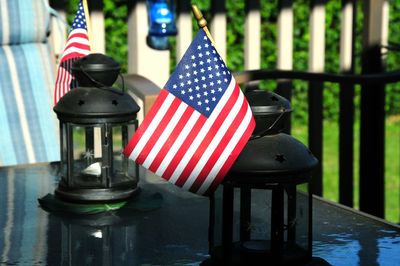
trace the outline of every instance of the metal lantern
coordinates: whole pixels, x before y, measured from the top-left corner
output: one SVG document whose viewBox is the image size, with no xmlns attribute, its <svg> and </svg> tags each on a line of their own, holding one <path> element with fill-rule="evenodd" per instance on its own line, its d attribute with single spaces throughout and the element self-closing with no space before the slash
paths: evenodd
<svg viewBox="0 0 400 266">
<path fill-rule="evenodd" d="M 127 93 L 110 87 L 115 81 L 118 76 L 120 68 L 118 64 L 111 58 L 101 54 L 91 54 L 80 59 L 73 64 L 72 70 L 80 86 L 71 90 L 63 96 L 54 108 L 60 123 L 61 163 L 61 179 L 55 192 L 58 197 L 64 200 L 71 201 L 103 202 L 120 200 L 128 198 L 137 191 L 138 173 L 137 165 L 123 156 L 122 151 L 128 142 L 128 138 L 137 127 L 136 115 L 140 108 Z"/>
<path fill-rule="evenodd" d="M 258 90 L 253 90 L 245 92 L 256 121 L 256 128 L 252 136 L 225 178 L 222 184 L 210 198 L 210 209 L 209 244 L 211 259 L 218 265 L 278 265 L 282 264 L 299 265 L 311 259 L 312 249 L 312 199 L 309 186 L 312 172 L 318 161 L 304 145 L 290 135 L 281 132 L 284 126 L 284 122 L 291 111 L 290 103 L 284 98 L 274 93 Z"/>
</svg>

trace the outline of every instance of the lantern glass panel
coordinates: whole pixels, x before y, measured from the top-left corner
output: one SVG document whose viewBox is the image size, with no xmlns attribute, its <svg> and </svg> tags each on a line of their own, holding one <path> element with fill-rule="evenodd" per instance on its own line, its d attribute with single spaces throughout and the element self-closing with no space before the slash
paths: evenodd
<svg viewBox="0 0 400 266">
<path fill-rule="evenodd" d="M 229 256 L 222 251 L 231 249 L 234 254 L 239 254 L 245 260 L 254 255 L 261 256 L 286 263 L 292 261 L 307 259 L 311 252 L 310 215 L 310 198 L 308 194 L 308 184 L 297 185 L 293 184 L 271 184 L 255 188 L 245 187 L 234 187 L 229 184 L 224 184 L 215 191 L 211 204 L 212 211 L 211 216 L 213 222 L 211 236 L 213 236 L 210 243 L 211 253 L 217 257 L 223 258 Z"/>
<path fill-rule="evenodd" d="M 123 155 L 123 150 L 126 146 L 128 142 L 128 126 L 124 125 L 117 125 L 112 127 L 112 137 L 113 142 L 112 147 L 113 147 L 112 156 L 113 160 L 112 165 L 112 172 L 114 184 L 120 184 L 128 182 L 137 181 L 138 174 L 137 173 L 137 165 L 131 160 L 130 160 Z"/>
<path fill-rule="evenodd" d="M 67 124 L 63 123 L 60 123 L 60 129 L 61 141 L 60 145 L 61 151 L 61 157 L 60 168 L 61 176 L 65 178 L 66 176 L 67 178 L 68 167 L 67 160 L 68 156 L 67 133 Z"/>
<path fill-rule="evenodd" d="M 72 174 L 74 186 L 85 187 L 93 187 L 101 184 L 102 166 L 102 161 L 101 138 L 99 137 L 101 134 L 101 128 L 97 127 L 81 125 L 72 125 L 72 133 L 73 157 L 71 162 L 72 164 Z"/>
</svg>

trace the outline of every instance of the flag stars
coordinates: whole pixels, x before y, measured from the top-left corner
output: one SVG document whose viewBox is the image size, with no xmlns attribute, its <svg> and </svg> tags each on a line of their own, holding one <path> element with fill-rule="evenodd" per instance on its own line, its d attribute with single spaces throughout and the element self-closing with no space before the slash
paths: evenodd
<svg viewBox="0 0 400 266">
<path fill-rule="evenodd" d="M 196 78 L 194 80 L 195 83 L 198 83 L 199 80 Z"/>
<path fill-rule="evenodd" d="M 182 81 L 180 84 L 180 87 L 184 87 L 184 83 Z"/>
<path fill-rule="evenodd" d="M 187 83 L 187 85 L 191 85 L 192 84 L 191 80 L 188 80 Z"/>
<path fill-rule="evenodd" d="M 206 111 L 210 111 L 210 108 L 208 107 L 206 107 Z"/>
<path fill-rule="evenodd" d="M 208 92 L 206 90 L 203 94 L 204 96 L 208 96 Z"/>
<path fill-rule="evenodd" d="M 215 102 L 216 101 L 216 97 L 212 97 L 211 100 Z"/>
<path fill-rule="evenodd" d="M 213 94 L 215 94 L 215 90 L 213 88 L 210 92 Z"/>
<path fill-rule="evenodd" d="M 203 69 L 202 67 L 200 70 L 201 73 L 204 73 L 205 71 L 204 67 Z"/>
<path fill-rule="evenodd" d="M 192 93 L 191 92 L 194 90 L 192 88 L 188 88 L 188 92 Z"/>
<path fill-rule="evenodd" d="M 198 72 L 195 70 L 193 71 L 193 75 L 197 75 Z"/>
<path fill-rule="evenodd" d="M 197 103 L 200 107 L 202 105 L 201 101 L 198 101 Z"/>
<path fill-rule="evenodd" d="M 195 55 L 192 55 L 191 58 L 192 60 L 196 59 Z"/>
<path fill-rule="evenodd" d="M 228 81 L 229 80 L 225 78 L 224 80 L 227 84 Z"/>
<path fill-rule="evenodd" d="M 216 75 L 218 77 L 221 75 L 220 72 L 217 72 Z"/>
<path fill-rule="evenodd" d="M 207 84 L 203 84 L 202 86 L 203 88 L 207 88 Z"/>
<path fill-rule="evenodd" d="M 222 88 L 220 86 L 218 89 L 219 92 L 222 92 Z"/>
<path fill-rule="evenodd" d="M 208 77 L 211 79 L 214 77 L 213 74 L 209 74 Z"/>
<path fill-rule="evenodd" d="M 210 52 L 208 51 L 206 51 L 206 55 L 209 56 L 210 54 Z"/>
<path fill-rule="evenodd" d="M 200 61 L 199 64 L 202 65 L 205 63 L 202 61 Z"/>
<path fill-rule="evenodd" d="M 214 68 L 218 70 L 219 68 L 218 64 L 217 66 L 216 64 Z"/>
<path fill-rule="evenodd" d="M 183 79 L 183 75 L 181 73 L 179 76 L 179 79 Z"/>
<path fill-rule="evenodd" d="M 191 75 L 188 71 L 186 74 L 186 77 L 190 77 Z"/>
<path fill-rule="evenodd" d="M 197 48 L 199 50 L 203 49 L 202 48 L 201 45 L 198 45 Z"/>
<path fill-rule="evenodd" d="M 203 81 L 206 79 L 205 76 L 202 76 L 201 79 Z"/>
<path fill-rule="evenodd" d="M 197 98 L 201 98 L 201 96 L 198 92 L 196 95 Z"/>
<path fill-rule="evenodd" d="M 189 65 L 185 65 L 185 69 L 189 69 Z"/>
<path fill-rule="evenodd" d="M 197 86 L 195 88 L 197 91 L 201 89 L 199 88 L 201 87 Z"/>
<path fill-rule="evenodd" d="M 210 67 L 209 65 L 208 70 L 211 71 L 212 69 L 211 65 Z"/>
<path fill-rule="evenodd" d="M 184 95 L 186 93 L 185 90 L 181 90 L 181 94 Z"/>
<path fill-rule="evenodd" d="M 214 86 L 214 82 L 210 82 L 210 86 Z"/>
<path fill-rule="evenodd" d="M 210 102 L 208 101 L 210 100 L 206 99 L 205 98 L 204 103 L 208 104 Z"/>
<path fill-rule="evenodd" d="M 207 60 L 207 63 L 211 63 L 211 59 L 209 57 Z"/>
<path fill-rule="evenodd" d="M 177 89 L 177 85 L 175 84 L 173 84 L 173 89 Z"/>
<path fill-rule="evenodd" d="M 197 65 L 198 64 L 194 63 L 193 62 L 192 67 L 196 67 Z"/>
<path fill-rule="evenodd" d="M 209 46 L 209 44 L 207 43 L 203 46 L 206 48 L 210 47 Z"/>
<path fill-rule="evenodd" d="M 204 56 L 202 55 L 204 54 L 200 53 L 199 52 L 198 57 L 202 58 Z"/>
<path fill-rule="evenodd" d="M 193 100 L 194 98 L 191 94 L 189 97 L 190 100 Z"/>
<path fill-rule="evenodd" d="M 220 84 L 223 82 L 221 80 L 217 80 L 217 83 Z"/>
</svg>

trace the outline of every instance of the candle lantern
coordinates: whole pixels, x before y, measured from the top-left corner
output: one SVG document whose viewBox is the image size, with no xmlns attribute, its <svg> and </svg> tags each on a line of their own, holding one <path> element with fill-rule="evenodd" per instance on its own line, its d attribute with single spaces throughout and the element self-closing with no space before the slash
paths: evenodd
<svg viewBox="0 0 400 266">
<path fill-rule="evenodd" d="M 56 196 L 61 199 L 69 201 L 104 202 L 121 200 L 129 197 L 137 191 L 138 173 L 137 165 L 123 156 L 122 151 L 128 142 L 128 138 L 137 127 L 136 115 L 139 110 L 138 105 L 126 92 L 109 87 L 115 82 L 120 70 L 119 64 L 109 57 L 101 54 L 91 54 L 80 59 L 73 64 L 72 71 L 78 82 L 79 87 L 71 90 L 60 99 L 54 109 L 60 122 L 61 164 L 61 179 L 55 192 Z"/>
<path fill-rule="evenodd" d="M 253 112 L 256 122 L 255 131 L 222 183 L 217 190 L 210 197 L 210 211 L 209 244 L 211 259 L 218 265 L 289 265 L 300 265 L 311 259 L 312 249 L 312 199 L 309 186 L 313 169 L 319 162 L 303 144 L 288 134 L 282 133 L 284 122 L 292 110 L 290 104 L 285 98 L 270 92 L 258 90 L 252 90 L 245 93 Z"/>
</svg>

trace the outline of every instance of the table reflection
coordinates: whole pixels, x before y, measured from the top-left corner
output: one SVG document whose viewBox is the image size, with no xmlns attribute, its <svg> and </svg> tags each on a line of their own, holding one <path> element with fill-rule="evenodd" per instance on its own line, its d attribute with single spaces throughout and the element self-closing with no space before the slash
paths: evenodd
<svg viewBox="0 0 400 266">
<path fill-rule="evenodd" d="M 134 208 L 126 210 L 122 213 L 114 212 L 99 215 L 75 216 L 46 212 L 38 206 L 38 198 L 53 192 L 57 183 L 58 164 L 39 164 L 27 166 L 0 168 L 0 265 L 142 265 L 198 265 L 208 260 L 208 199 L 182 191 L 178 188 L 150 175 L 139 184 L 143 191 L 142 196 L 158 193 L 163 197 L 160 207 L 147 198 Z M 313 257 L 320 258 L 332 265 L 400 265 L 400 227 L 392 225 L 348 209 L 342 206 L 329 203 L 316 198 L 314 200 Z M 313 265 L 325 265 L 322 260 Z"/>
</svg>

